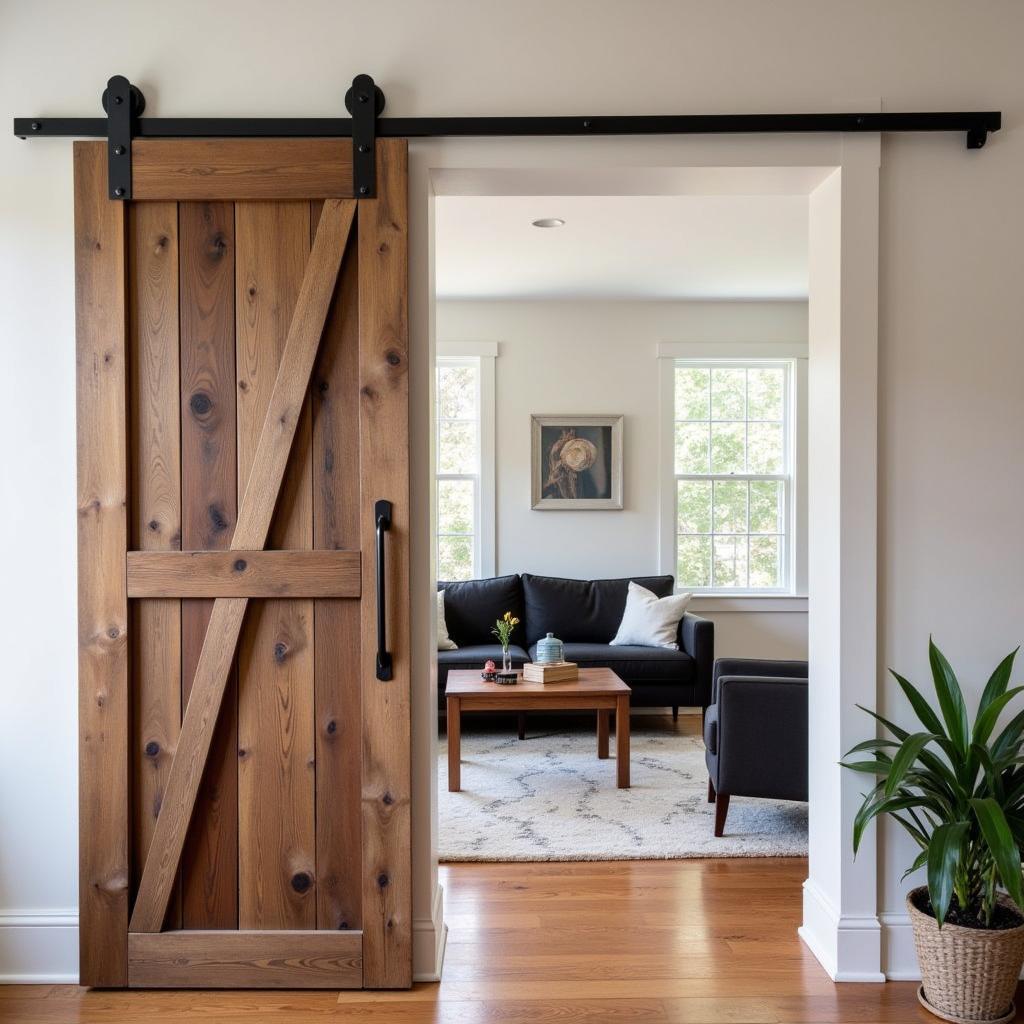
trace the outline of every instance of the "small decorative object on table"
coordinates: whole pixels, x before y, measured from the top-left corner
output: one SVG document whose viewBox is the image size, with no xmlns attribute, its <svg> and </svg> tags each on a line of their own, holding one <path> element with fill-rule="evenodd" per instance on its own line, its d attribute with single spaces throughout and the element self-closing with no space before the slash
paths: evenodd
<svg viewBox="0 0 1024 1024">
<path fill-rule="evenodd" d="M 523 680 L 544 683 L 567 682 L 579 679 L 579 671 L 577 663 L 558 661 L 560 662 L 546 663 L 535 662 L 525 664 L 523 668 Z"/>
<path fill-rule="evenodd" d="M 488 660 L 485 664 L 481 673 L 481 678 L 486 681 L 495 681 L 497 677 L 497 669 L 494 660 Z"/>
<path fill-rule="evenodd" d="M 500 685 L 515 685 L 518 681 L 518 674 L 515 670 L 507 672 L 501 672 L 497 673 L 494 681 Z"/>
<path fill-rule="evenodd" d="M 501 674 L 507 676 L 512 670 L 510 651 L 510 639 L 515 627 L 519 624 L 520 620 L 512 615 L 511 611 L 506 611 L 501 619 L 497 620 L 495 626 L 491 632 L 498 639 L 502 649 L 503 660 Z"/>
<path fill-rule="evenodd" d="M 538 640 L 535 662 L 539 664 L 548 664 L 559 663 L 564 660 L 564 647 L 561 640 L 555 638 L 553 632 L 548 632 L 545 638 Z"/>
</svg>

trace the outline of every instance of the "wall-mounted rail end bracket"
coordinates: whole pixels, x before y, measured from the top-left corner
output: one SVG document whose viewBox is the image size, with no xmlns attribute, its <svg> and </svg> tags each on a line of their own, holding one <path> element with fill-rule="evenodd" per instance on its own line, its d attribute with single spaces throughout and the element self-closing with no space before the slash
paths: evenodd
<svg viewBox="0 0 1024 1024">
<path fill-rule="evenodd" d="M 352 157 L 354 193 L 357 198 L 371 198 L 376 196 L 376 165 L 375 160 L 376 122 L 385 105 L 385 96 L 369 75 L 362 74 L 356 76 L 345 97 L 345 105 L 352 118 L 352 139 L 353 153 Z"/>
<path fill-rule="evenodd" d="M 102 103 L 107 116 L 108 172 L 108 195 L 110 199 L 127 200 L 132 199 L 132 170 L 131 163 L 132 139 L 135 134 L 136 120 L 142 113 L 145 107 L 145 99 L 142 93 L 123 76 L 115 76 L 110 79 L 102 97 Z"/>
<path fill-rule="evenodd" d="M 981 127 L 982 128 L 972 128 L 968 129 L 966 137 L 966 144 L 968 149 L 980 149 L 984 147 L 986 143 L 989 129 Z"/>
</svg>

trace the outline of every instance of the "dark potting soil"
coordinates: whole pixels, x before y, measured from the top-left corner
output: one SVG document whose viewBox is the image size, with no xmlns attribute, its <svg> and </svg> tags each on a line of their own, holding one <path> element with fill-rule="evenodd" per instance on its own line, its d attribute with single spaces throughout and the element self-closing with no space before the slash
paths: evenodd
<svg viewBox="0 0 1024 1024">
<path fill-rule="evenodd" d="M 990 925 L 985 925 L 980 916 L 980 909 L 962 911 L 954 895 L 945 919 L 945 923 L 981 930 L 1006 930 L 1020 926 L 1024 920 L 1017 912 L 1001 904 L 995 906 Z M 912 898 L 915 907 L 924 914 L 936 917 L 926 890 Z"/>
</svg>

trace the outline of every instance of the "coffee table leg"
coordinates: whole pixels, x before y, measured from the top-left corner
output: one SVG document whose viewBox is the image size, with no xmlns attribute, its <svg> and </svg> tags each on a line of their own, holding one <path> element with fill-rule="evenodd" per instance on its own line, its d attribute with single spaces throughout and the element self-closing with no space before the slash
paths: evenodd
<svg viewBox="0 0 1024 1024">
<path fill-rule="evenodd" d="M 629 720 L 630 708 L 630 702 L 628 694 L 617 698 L 616 709 L 616 738 L 617 782 L 618 788 L 630 788 L 630 724 Z"/>
<path fill-rule="evenodd" d="M 448 788 L 450 792 L 459 792 L 461 788 L 461 715 L 460 701 L 457 697 L 447 696 L 447 703 L 448 767 Z"/>
<path fill-rule="evenodd" d="M 609 756 L 609 728 L 611 711 L 604 709 L 597 709 L 597 746 L 599 759 L 607 759 Z"/>
</svg>

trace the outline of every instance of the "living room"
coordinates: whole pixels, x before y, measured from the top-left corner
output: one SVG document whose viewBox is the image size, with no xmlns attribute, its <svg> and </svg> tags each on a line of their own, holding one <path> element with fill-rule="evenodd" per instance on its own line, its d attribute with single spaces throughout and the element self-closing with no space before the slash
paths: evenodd
<svg viewBox="0 0 1024 1024">
<path fill-rule="evenodd" d="M 1024 716 L 1020 716 L 1020 530 L 1024 292 L 1020 272 L 1024 7 L 1014 0 L 559 2 L 299 0 L 102 4 L 0 1 L 0 87 L 8 129 L 0 143 L 0 532 L 5 540 L 0 618 L 8 628 L 0 734 L 0 1022 L 326 1020 L 372 1024 L 517 1024 L 528 1021 L 774 1024 L 1014 1020 L 1024 992 Z M 505 633 L 512 665 L 577 679 L 503 681 Z M 446 626 L 457 650 L 439 650 L 438 581 Z M 483 602 L 469 580 L 509 580 Z M 462 262 L 445 261 L 444 238 L 462 235 Z"/>
<path fill-rule="evenodd" d="M 807 195 L 738 196 L 720 195 L 438 197 L 435 210 L 437 373 L 436 409 L 438 610 L 454 650 L 439 649 L 438 701 L 447 730 L 440 762 L 439 855 L 442 861 L 584 860 L 806 854 L 806 558 L 807 258 Z M 794 720 L 754 754 L 756 779 L 739 780 L 727 831 L 728 791 L 712 805 L 702 740 L 716 660 L 734 675 L 796 674 L 772 713 Z M 615 760 L 593 759 L 594 714 L 580 713 L 581 685 L 622 685 L 631 714 L 611 731 L 632 730 L 620 767 L 631 775 L 628 794 L 611 789 Z M 581 678 L 527 692 L 523 668 L 549 640 L 561 641 L 546 658 Z M 508 689 L 478 677 L 486 662 L 502 663 L 495 622 L 511 614 L 511 667 L 520 673 Z M 475 701 L 504 701 L 505 719 L 456 712 L 446 684 L 453 677 L 481 692 L 460 696 L 460 710 Z M 617 636 L 626 613 L 627 591 L 639 617 L 637 637 Z M 597 711 L 599 743 L 607 748 L 607 711 Z M 645 616 L 668 617 L 658 634 Z M 756 728 L 764 707 L 749 714 Z"/>
</svg>

